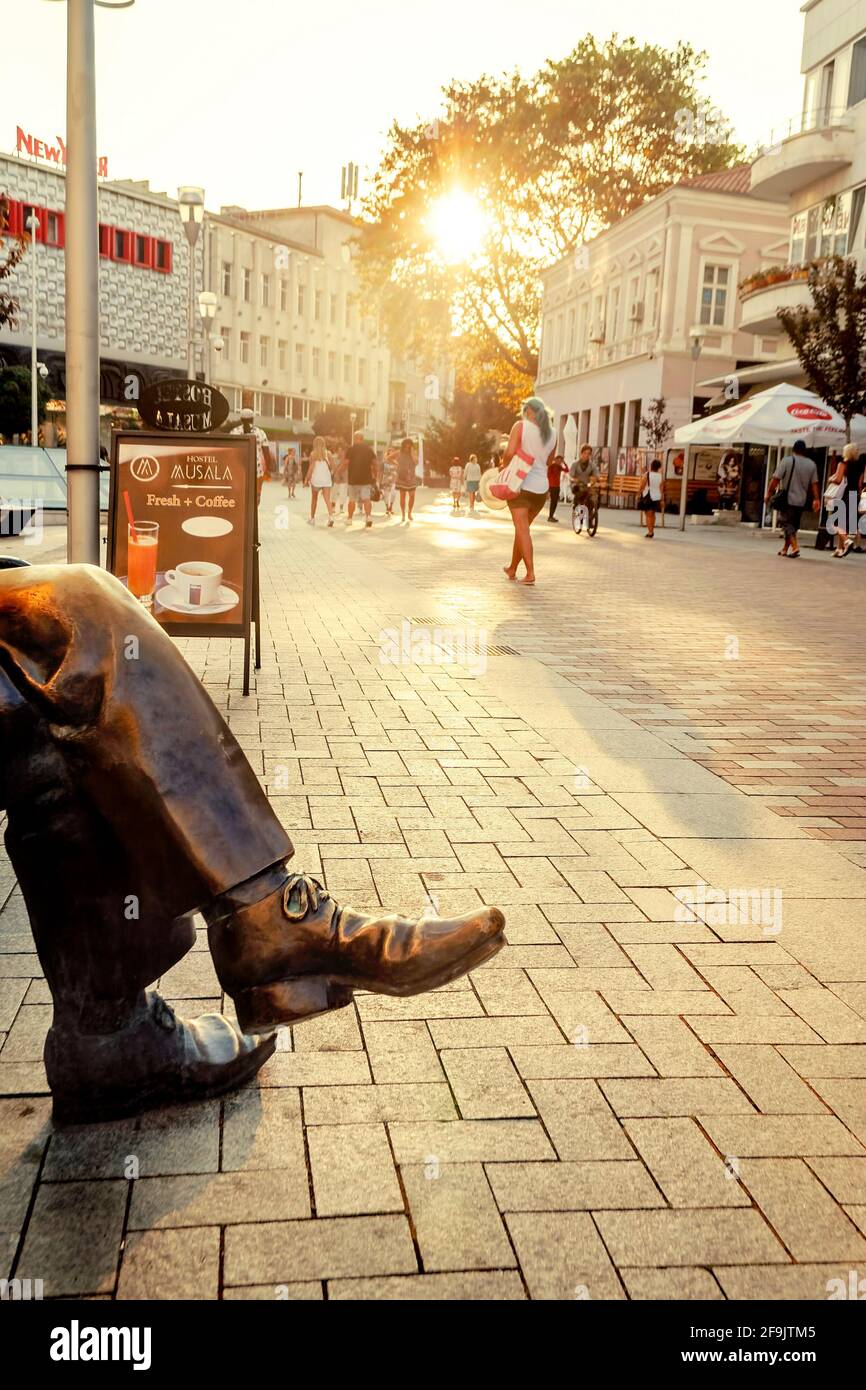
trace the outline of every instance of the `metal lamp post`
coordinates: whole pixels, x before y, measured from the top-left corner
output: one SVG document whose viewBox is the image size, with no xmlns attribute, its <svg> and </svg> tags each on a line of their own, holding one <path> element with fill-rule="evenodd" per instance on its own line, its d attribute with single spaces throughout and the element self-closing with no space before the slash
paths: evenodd
<svg viewBox="0 0 866 1390">
<path fill-rule="evenodd" d="M 202 290 L 198 296 L 199 313 L 202 323 L 202 368 L 206 383 L 210 378 L 210 352 L 211 338 L 210 327 L 217 311 L 217 295 L 212 291 Z"/>
<path fill-rule="evenodd" d="M 38 446 L 38 374 L 37 351 L 37 285 L 36 236 L 39 226 L 39 222 L 35 212 L 31 212 L 26 221 L 26 226 L 31 238 L 31 328 L 32 332 L 31 351 L 31 445 Z"/>
<path fill-rule="evenodd" d="M 68 516 L 67 555 L 69 562 L 100 563 L 99 507 L 99 389 L 97 165 L 95 111 L 94 5 L 113 9 L 130 8 L 135 0 L 67 0 L 67 67 L 65 285 L 66 315 L 67 501 Z"/>
<path fill-rule="evenodd" d="M 190 380 L 194 380 L 196 375 L 195 356 L 195 341 L 196 335 L 195 248 L 204 217 L 204 190 L 196 186 L 185 186 L 178 189 L 179 211 L 189 249 L 189 297 L 187 361 L 187 375 Z"/>
</svg>

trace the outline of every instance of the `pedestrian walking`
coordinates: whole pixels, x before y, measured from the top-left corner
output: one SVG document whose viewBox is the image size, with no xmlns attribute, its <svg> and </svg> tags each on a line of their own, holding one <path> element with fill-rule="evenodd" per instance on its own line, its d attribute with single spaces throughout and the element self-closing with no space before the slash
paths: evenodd
<svg viewBox="0 0 866 1390">
<path fill-rule="evenodd" d="M 793 446 L 792 453 L 782 458 L 769 485 L 765 499 L 768 504 L 775 498 L 774 506 L 778 512 L 784 538 L 782 547 L 778 553 L 781 557 L 800 558 L 800 551 L 797 536 L 803 511 L 811 495 L 812 510 L 817 513 L 821 508 L 816 465 L 807 455 L 805 443 L 799 439 Z"/>
<path fill-rule="evenodd" d="M 283 471 L 284 481 L 287 488 L 288 499 L 294 499 L 296 495 L 295 491 L 296 487 L 298 467 L 297 460 L 294 450 L 290 449 L 287 450 L 284 460 Z"/>
<path fill-rule="evenodd" d="M 520 419 L 512 427 L 502 461 L 504 466 L 518 459 L 524 472 L 517 496 L 507 499 L 514 530 L 514 536 L 511 563 L 503 569 L 509 579 L 528 586 L 535 585 L 534 556 L 530 530 L 532 523 L 543 508 L 548 493 L 547 464 L 556 442 L 548 407 L 540 398 L 533 396 L 523 402 Z M 522 580 L 517 581 L 517 570 L 522 560 L 526 573 Z"/>
<path fill-rule="evenodd" d="M 397 493 L 397 452 L 394 448 L 386 451 L 382 467 L 382 493 L 386 508 L 386 514 L 392 516 Z"/>
<path fill-rule="evenodd" d="M 397 470 L 397 487 L 400 497 L 401 523 L 411 524 L 418 480 L 416 472 L 417 459 L 412 440 L 404 437 L 396 460 Z"/>
<path fill-rule="evenodd" d="M 665 484 L 661 469 L 661 461 L 656 458 L 644 472 L 639 483 L 639 505 L 645 516 L 646 528 L 645 538 L 652 539 L 654 535 L 655 523 L 655 516 L 663 508 L 665 497 Z"/>
<path fill-rule="evenodd" d="M 348 492 L 347 523 L 351 526 L 356 505 L 361 504 L 365 517 L 365 524 L 368 528 L 372 526 L 371 503 L 375 469 L 377 462 L 373 449 L 365 443 L 362 431 L 355 431 L 352 444 L 346 452 Z"/>
<path fill-rule="evenodd" d="M 560 501 L 562 476 L 567 470 L 563 455 L 556 454 L 548 465 L 547 474 L 549 501 L 549 508 L 548 523 L 559 523 L 556 514 L 556 510 Z"/>
<path fill-rule="evenodd" d="M 479 490 L 481 475 L 481 467 L 475 454 L 471 454 L 464 470 L 464 482 L 469 504 L 469 515 L 475 514 L 475 505 Z"/>
<path fill-rule="evenodd" d="M 463 487 L 463 470 L 458 457 L 452 458 L 452 464 L 449 471 L 449 475 L 452 507 L 452 512 L 457 513 L 460 508 L 460 503 Z"/>
<path fill-rule="evenodd" d="M 863 479 L 863 465 L 858 444 L 847 444 L 834 473 L 828 482 L 823 501 L 828 510 L 827 531 L 835 532 L 836 546 L 833 558 L 844 558 L 859 539 L 859 524 L 858 505 Z"/>
<path fill-rule="evenodd" d="M 318 436 L 314 440 L 304 481 L 304 486 L 311 486 L 311 496 L 309 524 L 314 526 L 319 494 L 322 493 L 328 515 L 328 526 L 333 527 L 333 515 L 331 497 L 332 474 L 325 438 Z"/>
<path fill-rule="evenodd" d="M 345 447 L 341 441 L 337 441 L 334 453 L 334 462 L 332 470 L 332 497 L 335 513 L 345 513 L 348 495 L 347 486 L 348 463 Z"/>
<path fill-rule="evenodd" d="M 256 472 L 257 506 L 260 502 L 264 483 L 268 469 L 266 454 L 268 439 L 266 432 L 260 427 L 256 426 L 254 411 L 248 407 L 244 407 L 240 413 L 241 423 L 230 431 L 233 435 L 244 434 L 254 434 L 256 442 Z"/>
</svg>

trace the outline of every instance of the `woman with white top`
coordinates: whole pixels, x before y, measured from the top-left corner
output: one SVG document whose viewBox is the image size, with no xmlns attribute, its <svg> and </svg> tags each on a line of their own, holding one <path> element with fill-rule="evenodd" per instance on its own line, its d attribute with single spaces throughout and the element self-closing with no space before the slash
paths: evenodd
<svg viewBox="0 0 866 1390">
<path fill-rule="evenodd" d="M 528 585 L 535 585 L 534 560 L 530 529 L 532 523 L 542 509 L 548 496 L 547 464 L 556 442 L 549 410 L 539 397 L 531 397 L 523 403 L 520 418 L 512 428 L 502 461 L 503 466 L 507 465 L 516 455 L 527 468 L 517 496 L 507 501 L 514 527 L 514 538 L 511 563 L 503 569 L 509 580 Z M 522 580 L 517 581 L 517 569 L 522 559 L 527 573 Z"/>
<path fill-rule="evenodd" d="M 470 515 L 474 513 L 476 499 L 478 494 L 481 475 L 481 468 L 476 455 L 471 454 L 464 471 L 464 481 L 469 501 L 469 511 Z"/>
<path fill-rule="evenodd" d="M 333 512 L 331 500 L 331 488 L 332 482 L 331 461 L 328 453 L 325 438 L 318 436 L 314 441 L 303 485 L 311 487 L 311 508 L 309 524 L 314 526 L 319 494 L 322 493 L 328 514 L 328 526 L 333 527 Z"/>
<path fill-rule="evenodd" d="M 664 481 L 661 470 L 661 460 L 655 459 L 641 477 L 639 485 L 639 504 L 645 516 L 647 530 L 645 538 L 652 539 L 654 534 L 655 516 L 660 510 L 664 502 Z"/>
</svg>

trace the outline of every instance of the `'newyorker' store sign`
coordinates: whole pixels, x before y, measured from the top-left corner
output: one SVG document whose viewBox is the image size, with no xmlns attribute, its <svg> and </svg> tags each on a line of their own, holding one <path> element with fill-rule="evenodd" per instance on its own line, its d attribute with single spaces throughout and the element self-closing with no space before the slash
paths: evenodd
<svg viewBox="0 0 866 1390">
<path fill-rule="evenodd" d="M 55 135 L 55 143 L 50 143 L 24 131 L 20 126 L 16 126 L 16 154 L 20 156 L 25 155 L 31 158 L 38 159 L 65 168 L 67 161 L 66 145 L 60 135 Z M 99 177 L 108 178 L 108 156 L 100 156 L 97 160 L 97 173 Z"/>
</svg>

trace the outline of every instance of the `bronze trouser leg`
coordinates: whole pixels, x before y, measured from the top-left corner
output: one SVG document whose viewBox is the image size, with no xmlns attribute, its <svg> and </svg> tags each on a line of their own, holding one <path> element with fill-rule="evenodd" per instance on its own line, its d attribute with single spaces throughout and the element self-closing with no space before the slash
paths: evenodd
<svg viewBox="0 0 866 1390">
<path fill-rule="evenodd" d="M 194 940 L 186 914 L 292 854 L 292 847 L 231 732 L 171 641 L 116 580 L 90 567 L 37 567 L 0 572 L 0 799 L 8 811 L 7 847 L 24 893 L 38 949 L 56 1005 L 109 1018 L 184 954 Z"/>
<path fill-rule="evenodd" d="M 0 571 L 0 667 L 16 691 L 42 720 L 80 799 L 111 831 L 152 913 L 170 921 L 292 854 L 292 844 L 270 807 L 239 745 L 207 694 L 169 638 L 117 580 L 90 566 L 45 567 Z M 25 767 L 7 795 L 19 801 L 27 789 Z"/>
</svg>

